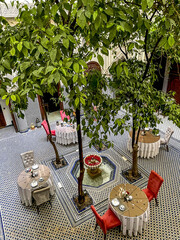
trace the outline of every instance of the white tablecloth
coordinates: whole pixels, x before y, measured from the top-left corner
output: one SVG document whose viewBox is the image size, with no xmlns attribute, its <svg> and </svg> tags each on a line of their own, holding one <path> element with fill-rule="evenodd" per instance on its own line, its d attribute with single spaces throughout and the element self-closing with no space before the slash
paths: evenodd
<svg viewBox="0 0 180 240">
<path fill-rule="evenodd" d="M 120 184 L 114 187 L 111 191 L 109 197 L 109 207 L 119 219 L 122 222 L 121 227 L 123 234 L 124 235 L 129 234 L 127 235 L 131 236 L 134 234 L 136 237 L 138 233 L 142 234 L 142 229 L 144 229 L 149 219 L 150 214 L 149 203 L 148 199 L 145 193 L 138 187 L 132 184 L 125 183 L 127 184 Z M 132 201 L 125 201 L 123 196 L 122 193 L 124 191 L 129 192 L 129 193 L 132 197 Z M 118 206 L 113 206 L 112 204 L 112 200 L 113 200 L 116 199 L 120 202 Z M 125 211 L 122 211 L 118 208 L 121 204 L 125 206 Z"/>
<path fill-rule="evenodd" d="M 51 174 L 50 176 L 50 171 L 48 167 L 43 165 L 39 165 L 39 169 L 33 171 L 38 172 L 38 176 L 34 178 L 31 177 L 31 173 L 26 173 L 24 169 L 23 173 L 22 171 L 18 178 L 18 188 L 19 194 L 22 204 L 24 204 L 27 206 L 31 206 L 32 204 L 32 193 L 35 189 L 36 190 L 45 184 L 49 186 L 50 186 L 50 195 L 54 195 L 55 191 L 55 188 L 53 182 Z M 39 181 L 37 180 L 41 177 L 42 177 L 46 180 L 42 182 L 38 182 L 38 186 L 34 188 L 31 187 L 31 182 L 34 180 Z"/>
<path fill-rule="evenodd" d="M 150 157 L 152 158 L 156 156 L 159 152 L 160 144 L 160 139 L 156 142 L 152 143 L 148 143 L 138 142 L 139 149 L 138 152 L 138 157 L 141 156 L 139 157 L 146 158 L 150 158 Z M 132 139 L 129 134 L 128 138 L 127 147 L 130 152 L 132 152 L 133 151 L 132 146 Z"/>
<path fill-rule="evenodd" d="M 112 203 L 109 203 L 109 207 L 120 220 L 122 224 L 121 225 L 121 229 L 123 233 L 124 236 L 125 234 L 126 236 L 127 232 L 130 237 L 134 234 L 136 237 L 138 233 L 142 234 L 142 229 L 145 229 L 147 223 L 149 219 L 150 213 L 149 204 L 148 202 L 148 207 L 146 211 L 141 215 L 136 217 L 129 217 L 118 214 L 117 213 L 113 208 L 111 204 Z"/>
<path fill-rule="evenodd" d="M 62 128 L 59 124 L 59 126 L 56 126 L 56 142 L 60 144 L 67 145 L 69 144 L 78 142 L 78 139 L 76 127 L 74 130 L 72 127 L 63 126 Z"/>
</svg>

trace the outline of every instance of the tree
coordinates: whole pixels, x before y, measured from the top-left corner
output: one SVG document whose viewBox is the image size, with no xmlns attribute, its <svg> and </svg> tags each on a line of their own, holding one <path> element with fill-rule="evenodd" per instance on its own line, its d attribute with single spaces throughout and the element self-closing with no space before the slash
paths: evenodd
<svg viewBox="0 0 180 240">
<path fill-rule="evenodd" d="M 180 107 L 176 105 L 170 94 L 165 94 L 153 88 L 153 83 L 156 78 L 155 71 L 158 67 L 152 62 L 155 57 L 155 53 L 164 54 L 169 58 L 179 61 L 179 51 L 180 47 L 179 40 L 179 14 L 177 11 L 177 1 L 160 1 L 156 2 L 152 0 L 148 1 L 144 0 L 136 1 L 132 0 L 128 1 L 123 0 L 119 1 L 108 2 L 106 8 L 109 13 L 107 28 L 105 37 L 111 42 L 113 48 L 118 46 L 124 58 L 124 59 L 113 64 L 110 70 L 111 75 L 110 84 L 115 91 L 117 100 L 116 105 L 119 109 L 122 107 L 127 111 L 124 117 L 116 119 L 114 126 L 111 131 L 121 131 L 122 134 L 124 128 L 129 130 L 130 124 L 126 122 L 132 117 L 132 125 L 133 133 L 132 137 L 133 155 L 133 164 L 130 178 L 138 176 L 137 159 L 137 146 L 140 129 L 147 126 L 154 127 L 161 121 L 157 114 L 159 110 L 180 128 Z M 145 60 L 138 61 L 139 56 L 145 54 Z M 105 41 L 102 43 L 105 45 Z M 135 134 L 137 130 L 137 135 Z"/>
<path fill-rule="evenodd" d="M 99 8 L 100 1 L 67 1 L 49 0 L 47 1 L 33 1 L 34 4 L 30 9 L 26 4 L 18 5 L 19 12 L 18 23 L 14 26 L 5 27 L 0 40 L 0 47 L 3 52 L 1 66 L 1 76 L 2 80 L 1 85 L 1 93 L 7 104 L 12 100 L 15 112 L 22 109 L 26 109 L 28 104 L 28 97 L 34 100 L 37 94 L 41 96 L 46 92 L 52 94 L 57 91 L 57 84 L 61 81 L 63 85 L 60 89 L 61 95 L 59 99 L 68 101 L 70 107 L 67 113 L 73 112 L 75 108 L 76 115 L 79 149 L 80 175 L 78 178 L 78 203 L 81 204 L 85 201 L 85 195 L 83 191 L 82 184 L 84 172 L 80 111 L 88 103 L 87 98 L 90 94 L 87 86 L 87 79 L 84 72 L 87 67 L 86 62 L 91 58 L 94 53 L 92 46 L 98 44 L 91 40 L 91 29 L 94 25 L 89 23 L 93 18 L 94 9 Z M 6 70 L 10 73 L 15 70 L 18 74 L 12 81 L 4 76 Z M 64 89 L 68 94 L 67 98 L 63 97 Z M 93 36 L 96 36 L 97 28 L 93 30 Z M 101 65 L 102 63 L 102 57 L 98 55 Z M 7 91 L 7 86 L 11 87 L 11 91 Z M 91 135 L 86 128 L 87 135 Z M 91 115 L 89 122 L 94 117 Z M 85 121 L 81 121 L 84 126 Z M 6 61 L 7 64 L 2 65 Z"/>
</svg>

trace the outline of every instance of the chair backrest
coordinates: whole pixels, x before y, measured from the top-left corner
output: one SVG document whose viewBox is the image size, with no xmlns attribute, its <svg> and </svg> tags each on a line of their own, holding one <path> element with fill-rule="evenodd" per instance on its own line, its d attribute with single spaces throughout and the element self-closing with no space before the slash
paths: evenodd
<svg viewBox="0 0 180 240">
<path fill-rule="evenodd" d="M 47 135 L 49 135 L 50 134 L 47 122 L 46 120 L 42 120 L 44 121 L 40 124 L 44 127 L 45 130 Z"/>
<path fill-rule="evenodd" d="M 174 130 L 170 127 L 168 127 L 166 131 L 165 136 L 164 138 L 166 143 L 168 143 L 170 139 L 170 138 L 174 132 Z"/>
<path fill-rule="evenodd" d="M 92 205 L 91 204 L 91 208 L 96 218 L 96 220 L 97 224 L 98 224 L 105 234 L 106 234 L 107 230 L 106 225 L 103 219 L 97 212 L 94 206 Z"/>
<path fill-rule="evenodd" d="M 34 161 L 34 152 L 32 151 L 27 151 L 29 152 L 21 153 L 20 155 L 22 159 L 22 161 L 24 165 L 25 168 L 32 166 L 35 162 Z"/>
<path fill-rule="evenodd" d="M 64 118 L 68 118 L 66 119 L 70 120 L 70 116 L 69 115 L 67 116 L 64 111 L 65 110 L 61 110 L 60 113 L 62 121 L 64 121 Z"/>
<path fill-rule="evenodd" d="M 35 200 L 37 206 L 38 206 L 50 200 L 50 186 L 49 186 L 33 191 L 33 197 Z"/>
<path fill-rule="evenodd" d="M 148 188 L 153 194 L 156 199 L 157 197 L 157 195 L 160 188 L 164 180 L 162 177 L 153 170 L 152 169 L 149 177 L 147 188 Z"/>
</svg>

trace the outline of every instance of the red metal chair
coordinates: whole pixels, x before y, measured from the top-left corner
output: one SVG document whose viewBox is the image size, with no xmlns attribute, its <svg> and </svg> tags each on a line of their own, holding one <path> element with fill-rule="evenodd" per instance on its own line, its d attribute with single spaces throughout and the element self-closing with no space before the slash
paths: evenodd
<svg viewBox="0 0 180 240">
<path fill-rule="evenodd" d="M 115 215 L 111 210 L 112 209 L 108 209 L 104 215 L 102 216 L 99 215 L 96 210 L 94 206 L 92 205 L 91 204 L 91 208 L 96 218 L 96 224 L 95 228 L 96 230 L 98 224 L 102 230 L 104 234 L 104 240 L 106 239 L 106 235 L 107 231 L 108 230 L 115 227 L 119 226 L 119 230 L 120 230 L 121 222 Z"/>
<path fill-rule="evenodd" d="M 47 136 L 47 140 L 48 142 L 48 137 L 50 134 L 47 122 L 46 120 L 42 120 L 44 121 L 40 124 L 44 127 L 45 132 L 46 131 Z M 52 136 L 56 136 L 55 130 L 51 130 L 51 132 Z"/>
<path fill-rule="evenodd" d="M 143 190 L 145 193 L 149 201 L 149 202 L 154 198 L 155 198 L 156 206 L 158 206 L 157 196 L 160 188 L 164 180 L 162 177 L 153 170 L 152 170 L 149 177 L 148 184 L 146 189 L 143 189 Z"/>
<path fill-rule="evenodd" d="M 67 116 L 64 111 L 65 110 L 60 110 L 60 113 L 62 121 L 64 121 L 64 118 L 68 118 L 66 119 L 70 120 L 70 116 L 69 115 Z"/>
</svg>

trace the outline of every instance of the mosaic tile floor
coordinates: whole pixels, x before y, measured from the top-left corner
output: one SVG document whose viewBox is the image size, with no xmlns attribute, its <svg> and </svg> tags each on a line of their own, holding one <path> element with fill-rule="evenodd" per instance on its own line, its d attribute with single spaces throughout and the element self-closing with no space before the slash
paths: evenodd
<svg viewBox="0 0 180 240">
<path fill-rule="evenodd" d="M 74 218 L 74 228 L 72 225 L 72 217 L 66 214 L 70 209 L 69 207 L 63 208 L 63 202 L 59 195 L 60 190 L 56 188 L 56 194 L 52 200 L 52 210 L 48 203 L 41 206 L 39 216 L 35 206 L 29 207 L 23 206 L 20 202 L 16 183 L 18 175 L 23 169 L 23 165 L 20 158 L 20 153 L 33 149 L 35 154 L 35 161 L 39 163 L 54 158 L 53 150 L 50 144 L 46 141 L 46 137 L 43 129 L 37 129 L 23 134 L 15 133 L 11 127 L 0 130 L 0 184 L 1 188 L 0 195 L 0 240 L 52 240 L 56 239 L 65 240 L 89 240 L 94 239 L 98 240 L 103 239 L 103 234 L 99 227 L 94 232 L 95 221 L 94 217 L 89 216 L 82 221 L 78 219 Z M 146 230 L 140 235 L 131 238 L 127 236 L 123 236 L 118 229 L 113 229 L 108 232 L 107 239 L 112 240 L 120 239 L 124 240 L 128 239 L 137 240 L 179 240 L 179 210 L 178 206 L 179 200 L 179 191 L 178 193 L 179 179 L 180 143 L 180 130 L 177 129 L 170 142 L 170 151 L 166 152 L 162 147 L 158 156 L 152 159 L 139 159 L 139 170 L 147 177 L 152 168 L 159 173 L 165 180 L 160 190 L 158 197 L 160 204 L 156 208 L 154 200 L 150 203 L 150 219 Z M 114 154 L 113 160 L 118 161 L 121 159 L 120 165 L 123 170 L 131 161 L 131 156 L 126 148 L 127 132 L 122 135 L 108 137 L 115 143 L 114 149 L 103 152 L 103 155 L 108 156 Z M 65 146 L 57 145 L 59 153 L 65 155 L 69 162 L 68 169 L 78 156 L 77 145 Z M 119 173 L 115 182 L 111 185 L 107 185 L 102 192 L 96 189 L 91 190 L 90 194 L 94 194 L 95 203 L 99 204 L 100 198 L 107 199 L 107 194 L 113 186 L 124 181 Z M 54 179 L 55 183 L 61 180 L 63 185 L 67 186 L 74 191 L 76 190 L 72 185 L 72 175 L 67 175 L 69 182 L 65 185 L 65 178 L 60 178 L 58 174 L 54 174 Z M 94 150 L 88 148 L 88 139 L 84 138 L 83 144 L 84 148 L 84 154 Z M 137 183 L 141 188 L 145 187 L 146 178 L 142 182 Z M 170 123 L 166 121 L 163 126 L 161 135 Z M 105 210 L 105 205 L 100 207 L 98 212 L 102 214 Z M 81 224 L 76 227 L 76 223 Z"/>
</svg>

